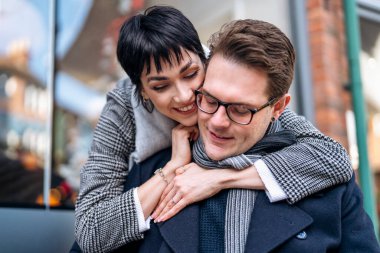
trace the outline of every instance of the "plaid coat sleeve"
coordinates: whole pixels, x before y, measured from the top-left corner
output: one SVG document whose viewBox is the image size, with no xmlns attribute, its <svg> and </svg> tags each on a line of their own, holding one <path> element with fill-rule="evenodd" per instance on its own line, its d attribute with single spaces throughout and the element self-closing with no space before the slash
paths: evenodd
<svg viewBox="0 0 380 253">
<path fill-rule="evenodd" d="M 76 218 L 75 229 L 76 240 L 84 252 L 108 252 L 131 241 L 140 239 L 144 236 L 139 232 L 136 210 L 133 195 L 133 190 L 123 193 L 123 186 L 128 173 L 128 161 L 130 153 L 135 149 L 135 125 L 132 108 L 130 104 L 130 95 L 121 81 L 115 89 L 108 93 L 107 98 L 107 102 L 103 110 L 95 130 L 92 144 L 90 150 L 88 160 L 81 171 L 80 193 L 77 200 L 75 214 Z"/>
<path fill-rule="evenodd" d="M 352 177 L 353 171 L 349 157 L 343 146 L 329 137 L 324 135 L 303 117 L 297 115 L 287 108 L 279 119 L 283 128 L 291 130 L 295 133 L 297 139 L 297 143 L 282 150 L 268 155 L 262 158 L 274 175 L 277 181 L 288 196 L 288 203 L 294 203 L 316 192 L 334 185 L 346 182 Z"/>
</svg>

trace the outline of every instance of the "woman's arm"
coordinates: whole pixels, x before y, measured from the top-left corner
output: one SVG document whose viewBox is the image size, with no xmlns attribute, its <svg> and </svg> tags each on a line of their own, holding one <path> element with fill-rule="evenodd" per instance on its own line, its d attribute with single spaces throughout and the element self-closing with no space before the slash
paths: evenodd
<svg viewBox="0 0 380 253">
<path fill-rule="evenodd" d="M 233 188 L 256 189 L 264 189 L 264 185 L 259 176 L 254 166 L 243 170 L 229 169 L 205 169 L 194 163 L 191 163 L 176 170 L 176 176 L 166 188 L 161 197 L 160 202 L 153 214 L 150 216 L 157 222 L 161 222 L 171 218 L 188 205 L 208 198 L 214 195 L 223 189 Z M 171 200 L 175 197 L 177 203 L 173 204 Z"/>
<path fill-rule="evenodd" d="M 125 101 L 126 97 L 125 89 L 120 88 L 116 88 L 108 94 L 107 101 L 95 130 L 88 160 L 81 171 L 81 176 L 80 191 L 77 200 L 75 214 L 76 218 L 75 231 L 76 238 L 78 243 L 84 252 L 102 252 L 109 251 L 125 244 L 131 241 L 141 239 L 143 235 L 139 232 L 134 200 L 133 195 L 133 190 L 123 193 L 123 186 L 128 173 L 128 162 L 129 156 L 134 149 L 135 128 L 131 109 Z"/>
<path fill-rule="evenodd" d="M 287 194 L 289 203 L 294 203 L 314 193 L 331 186 L 349 181 L 352 176 L 353 171 L 349 156 L 344 148 L 340 144 L 329 137 L 324 135 L 303 117 L 297 115 L 287 108 L 280 117 L 281 125 L 286 129 L 292 130 L 297 137 L 297 143 L 277 152 L 269 154 L 262 159 L 271 171 L 283 190 Z"/>
<path fill-rule="evenodd" d="M 156 207 L 164 190 L 171 182 L 175 175 L 175 170 L 187 164 L 191 161 L 191 156 L 190 139 L 196 139 L 198 134 L 198 130 L 196 126 L 188 127 L 181 125 L 177 125 L 172 131 L 172 151 L 171 160 L 163 167 L 162 172 L 157 174 L 142 185 L 138 187 L 138 195 L 144 216 L 145 220 L 151 214 Z"/>
<path fill-rule="evenodd" d="M 137 205 L 133 189 L 123 193 L 124 184 L 128 173 L 128 158 L 134 149 L 135 127 L 132 109 L 125 100 L 128 96 L 123 89 L 116 89 L 108 95 L 108 100 L 95 130 L 89 158 L 81 172 L 81 186 L 76 207 L 76 222 L 75 231 L 77 242 L 85 252 L 103 252 L 115 249 L 129 242 L 143 238 L 143 234 L 140 232 L 137 214 Z M 197 127 L 184 127 L 178 126 L 173 131 L 173 146 L 172 159 L 163 169 L 166 179 L 171 180 L 174 176 L 174 170 L 190 162 L 191 154 L 188 138 Z M 156 175 L 136 189 L 139 202 L 145 217 L 151 213 L 157 204 L 162 192 L 166 188 L 166 183 L 160 175 Z"/>
<path fill-rule="evenodd" d="M 348 181 L 351 177 L 353 172 L 349 157 L 344 148 L 338 143 L 320 132 L 303 117 L 298 116 L 287 108 L 280 118 L 282 126 L 293 131 L 297 138 L 297 143 L 274 153 L 269 154 L 261 159 L 263 160 L 277 181 L 279 185 L 288 197 L 288 202 L 293 203 L 303 198 L 328 187 L 334 185 Z M 230 188 L 263 189 L 264 185 L 254 165 L 242 171 L 230 170 L 205 170 L 192 163 L 185 172 L 180 171 L 181 176 L 176 176 L 173 181 L 173 186 L 165 190 L 160 202 L 152 217 L 157 220 L 164 221 L 172 217 L 187 205 L 207 198 L 223 189 Z M 172 205 L 168 200 L 179 191 L 184 201 L 179 205 Z M 206 185 L 201 185 L 198 183 L 201 178 L 209 183 Z M 186 173 L 195 168 L 193 175 Z"/>
</svg>

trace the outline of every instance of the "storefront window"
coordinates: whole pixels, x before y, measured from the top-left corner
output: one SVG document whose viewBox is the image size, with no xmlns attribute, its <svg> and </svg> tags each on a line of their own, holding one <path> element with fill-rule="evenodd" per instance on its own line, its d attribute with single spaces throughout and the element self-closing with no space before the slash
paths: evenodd
<svg viewBox="0 0 380 253">
<path fill-rule="evenodd" d="M 40 205 L 43 192 L 44 167 L 47 147 L 46 142 L 47 135 L 46 124 L 48 119 L 47 110 L 46 86 L 47 74 L 43 70 L 46 66 L 46 59 L 49 52 L 47 41 L 49 28 L 48 19 L 49 1 L 26 1 L 20 0 L 8 1 L 0 0 L 0 7 L 0 122 L 0 205 Z"/>
<path fill-rule="evenodd" d="M 105 95 L 124 74 L 118 66 L 115 55 L 115 49 L 119 28 L 125 18 L 143 8 L 144 1 L 138 0 L 129 1 L 123 0 L 108 1 L 90 0 L 52 0 L 0 0 L 0 161 L 0 206 L 43 206 L 73 208 L 79 187 L 79 172 L 87 158 L 93 130 L 105 101 Z M 50 74 L 49 70 L 54 71 L 53 86 L 54 94 L 48 87 Z M 53 114 L 49 113 L 49 97 L 53 93 Z M 55 64 L 54 68 L 48 65 L 51 56 Z M 47 204 L 44 195 L 47 191 L 50 195 Z M 46 175 L 51 175 L 50 180 L 46 181 Z M 49 123 L 52 128 L 49 132 Z"/>
</svg>

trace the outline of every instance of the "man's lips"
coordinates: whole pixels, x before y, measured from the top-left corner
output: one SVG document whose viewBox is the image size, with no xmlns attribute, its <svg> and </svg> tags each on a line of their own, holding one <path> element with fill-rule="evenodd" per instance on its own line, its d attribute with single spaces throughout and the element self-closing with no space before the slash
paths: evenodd
<svg viewBox="0 0 380 253">
<path fill-rule="evenodd" d="M 233 139 L 234 138 L 230 137 L 223 136 L 212 131 L 209 131 L 209 135 L 210 135 L 212 141 L 223 142 Z"/>
</svg>

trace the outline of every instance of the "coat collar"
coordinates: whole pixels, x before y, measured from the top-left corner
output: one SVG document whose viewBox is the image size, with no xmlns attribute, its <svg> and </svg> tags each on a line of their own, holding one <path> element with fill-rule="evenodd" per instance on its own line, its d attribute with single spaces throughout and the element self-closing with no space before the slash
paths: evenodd
<svg viewBox="0 0 380 253">
<path fill-rule="evenodd" d="M 246 253 L 254 252 L 255 253 L 260 253 L 269 252 L 290 238 L 295 236 L 313 222 L 313 218 L 295 205 L 290 205 L 283 201 L 275 203 L 270 203 L 264 192 L 260 192 L 257 196 L 254 209 L 252 213 L 248 235 L 247 243 L 245 249 Z"/>
<path fill-rule="evenodd" d="M 312 223 L 313 219 L 309 215 L 299 208 L 294 205 L 288 205 L 285 201 L 274 203 L 270 203 L 264 192 L 262 190 L 256 197 L 254 209 L 252 213 L 245 252 L 263 253 L 268 252 L 290 238 L 297 235 L 301 231 Z M 186 252 L 193 253 L 199 252 L 199 205 L 195 204 L 184 209 L 175 216 L 166 222 L 158 225 L 163 238 L 170 247 L 176 253 Z"/>
<path fill-rule="evenodd" d="M 176 253 L 188 252 L 189 253 L 199 253 L 199 204 L 194 204 L 187 207 L 180 212 L 172 218 L 158 226 L 160 231 L 163 238 L 172 250 Z"/>
</svg>

